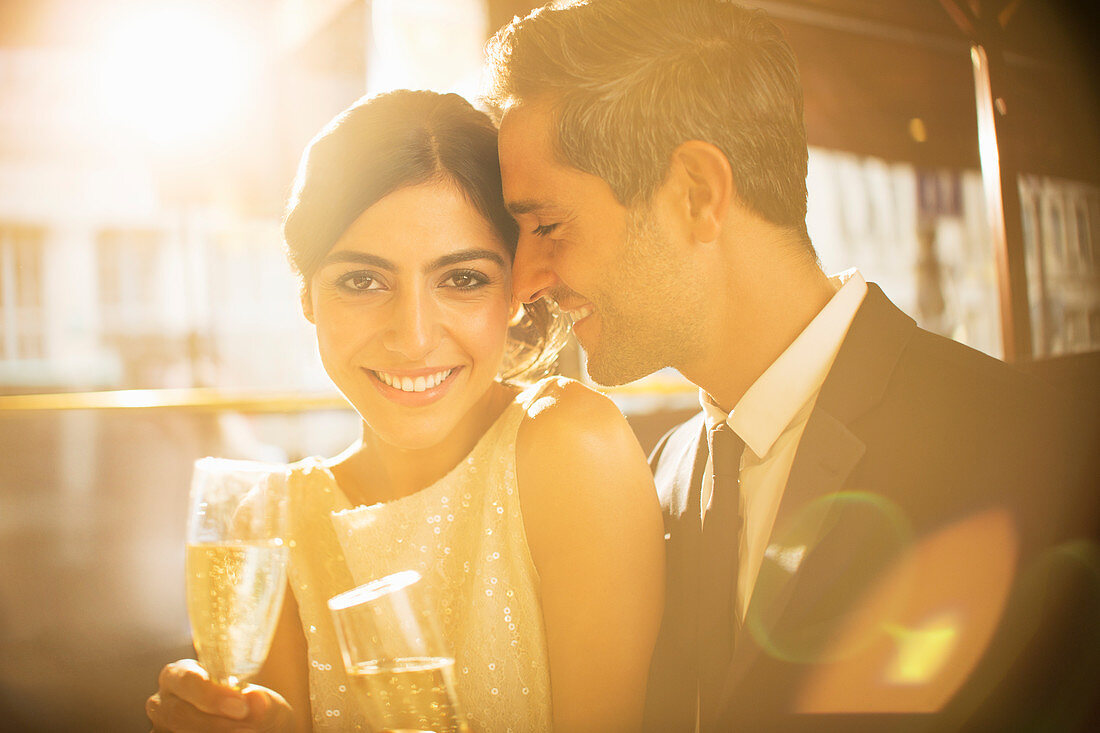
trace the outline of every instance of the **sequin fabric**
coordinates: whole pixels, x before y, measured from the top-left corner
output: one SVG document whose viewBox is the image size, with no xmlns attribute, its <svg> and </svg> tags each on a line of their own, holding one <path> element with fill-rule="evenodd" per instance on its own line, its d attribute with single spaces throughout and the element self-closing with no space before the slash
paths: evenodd
<svg viewBox="0 0 1100 733">
<path fill-rule="evenodd" d="M 289 482 L 291 534 L 288 573 L 290 585 L 298 605 L 302 627 L 308 646 L 309 697 L 315 731 L 371 731 L 350 695 L 334 626 L 327 607 L 327 599 L 355 586 L 347 567 L 332 525 L 332 513 L 350 506 L 320 458 L 311 458 L 292 466 Z"/>
<path fill-rule="evenodd" d="M 420 492 L 385 504 L 351 508 L 320 459 L 308 459 L 295 467 L 291 477 L 292 497 L 297 497 L 294 545 L 291 549 L 290 577 L 309 645 L 310 691 L 315 730 L 369 730 L 347 689 L 338 646 L 326 604 L 328 598 L 351 587 L 407 568 L 419 571 L 429 585 L 441 632 L 454 654 L 458 694 L 475 732 L 530 733 L 552 730 L 549 668 L 536 571 L 528 548 L 520 508 L 515 461 L 516 434 L 528 406 L 545 391 L 561 384 L 560 378 L 547 378 L 521 393 L 488 430 L 468 456 L 446 476 Z"/>
</svg>

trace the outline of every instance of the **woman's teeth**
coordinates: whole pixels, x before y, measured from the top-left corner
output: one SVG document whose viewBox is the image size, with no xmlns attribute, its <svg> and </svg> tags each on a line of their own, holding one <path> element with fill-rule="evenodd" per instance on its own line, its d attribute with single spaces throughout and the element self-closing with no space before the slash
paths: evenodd
<svg viewBox="0 0 1100 733">
<path fill-rule="evenodd" d="M 387 385 L 405 392 L 421 392 L 436 387 L 453 372 L 453 368 L 425 376 L 412 377 L 392 375 L 385 372 L 375 370 L 374 374 Z"/>
</svg>

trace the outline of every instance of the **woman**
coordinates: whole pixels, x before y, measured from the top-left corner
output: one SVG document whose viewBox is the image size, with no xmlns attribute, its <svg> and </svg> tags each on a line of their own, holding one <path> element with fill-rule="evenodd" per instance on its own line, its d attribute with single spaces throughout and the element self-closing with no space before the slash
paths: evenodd
<svg viewBox="0 0 1100 733">
<path fill-rule="evenodd" d="M 325 600 L 357 584 L 408 567 L 421 571 L 438 600 L 442 633 L 454 653 L 459 696 L 475 731 L 630 730 L 640 725 L 648 664 L 660 620 L 664 567 L 661 518 L 646 460 L 620 413 L 607 399 L 570 380 L 546 378 L 522 390 L 509 380 L 517 364 L 538 367 L 554 355 L 545 343 L 552 320 L 543 304 L 521 310 L 511 294 L 510 269 L 518 232 L 503 206 L 493 125 L 457 95 L 401 91 L 358 103 L 334 119 L 311 143 L 302 161 L 283 228 L 291 260 L 301 277 L 303 310 L 316 328 L 321 359 L 330 377 L 363 419 L 362 437 L 339 457 L 307 460 L 293 467 L 290 588 L 272 649 L 257 684 L 243 694 L 211 683 L 191 659 L 167 665 L 146 708 L 157 730 L 350 730 L 365 725 L 349 694 Z"/>
</svg>

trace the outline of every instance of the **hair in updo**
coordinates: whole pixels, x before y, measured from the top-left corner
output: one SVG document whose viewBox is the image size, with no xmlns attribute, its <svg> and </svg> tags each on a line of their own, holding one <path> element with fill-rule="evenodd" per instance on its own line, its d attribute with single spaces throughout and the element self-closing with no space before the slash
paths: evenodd
<svg viewBox="0 0 1100 733">
<path fill-rule="evenodd" d="M 518 229 L 503 203 L 497 148 L 497 130 L 489 118 L 456 94 L 401 90 L 361 99 L 333 119 L 308 145 L 299 166 L 283 222 L 283 233 L 289 258 L 305 292 L 324 258 L 348 226 L 372 205 L 400 188 L 438 181 L 453 183 L 492 226 L 513 258 L 516 252 Z M 509 327 L 508 342 L 501 378 L 513 381 L 530 382 L 550 371 L 567 335 L 567 327 L 543 299 L 523 306 L 523 314 Z"/>
</svg>

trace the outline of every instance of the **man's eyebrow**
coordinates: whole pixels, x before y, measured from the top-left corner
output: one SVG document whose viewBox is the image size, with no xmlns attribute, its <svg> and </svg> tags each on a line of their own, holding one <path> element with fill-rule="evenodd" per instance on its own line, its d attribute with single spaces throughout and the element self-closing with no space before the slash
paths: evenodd
<svg viewBox="0 0 1100 733">
<path fill-rule="evenodd" d="M 369 253 L 353 250 L 336 250 L 329 253 L 322 261 L 321 266 L 338 263 L 350 263 L 366 265 L 395 272 L 400 269 L 395 263 L 380 256 Z"/>
<path fill-rule="evenodd" d="M 505 267 L 505 261 L 502 255 L 494 250 L 484 249 L 470 249 L 444 255 L 432 261 L 425 267 L 425 271 L 431 271 L 459 263 L 482 259 L 490 260 L 501 267 Z"/>
<path fill-rule="evenodd" d="M 535 202 L 525 200 L 523 201 L 506 201 L 505 206 L 509 213 L 515 216 L 529 213 L 538 207 Z"/>
<path fill-rule="evenodd" d="M 508 211 L 514 216 L 521 215 L 548 209 L 553 208 L 544 202 L 532 199 L 526 199 L 517 201 L 507 201 L 505 204 Z"/>
</svg>

